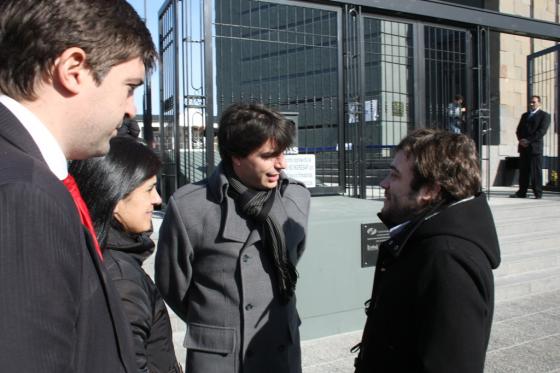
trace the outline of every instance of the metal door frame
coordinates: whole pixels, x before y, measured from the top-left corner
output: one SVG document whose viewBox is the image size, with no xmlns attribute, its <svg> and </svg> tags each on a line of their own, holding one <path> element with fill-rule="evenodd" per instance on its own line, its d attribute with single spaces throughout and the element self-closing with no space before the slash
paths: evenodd
<svg viewBox="0 0 560 373">
<path fill-rule="evenodd" d="M 344 134 L 344 90 L 343 86 L 344 82 L 343 49 L 343 38 L 344 36 L 342 20 L 342 11 L 341 7 L 313 2 L 300 1 L 296 0 L 255 0 L 264 3 L 270 3 L 312 9 L 324 10 L 336 13 L 337 19 L 337 43 L 338 47 L 337 56 L 337 75 L 338 81 L 337 86 L 338 108 L 338 144 L 343 144 Z M 204 64 L 205 87 L 206 97 L 206 123 L 213 123 L 218 121 L 218 117 L 213 114 L 217 111 L 217 104 L 215 98 L 215 89 L 214 70 L 216 61 L 215 52 L 215 35 L 213 31 L 214 23 L 214 8 L 215 0 L 204 0 L 204 31 L 205 35 L 204 40 L 205 60 L 210 62 Z M 344 193 L 346 176 L 344 167 L 345 161 L 345 153 L 339 145 L 338 154 L 338 186 L 322 186 L 309 189 L 312 195 L 328 195 Z M 214 129 L 207 125 L 206 129 L 207 159 L 207 171 L 209 175 L 214 167 L 214 150 L 212 146 L 214 135 Z"/>
<path fill-rule="evenodd" d="M 178 179 L 180 163 L 179 140 L 178 134 L 180 117 L 180 99 L 179 95 L 180 91 L 179 78 L 179 23 L 178 4 L 179 0 L 166 0 L 162 5 L 159 11 L 158 29 L 159 33 L 159 54 L 161 63 L 159 71 L 160 85 L 160 156 L 162 160 L 162 168 L 160 180 L 160 190 L 164 204 L 165 204 L 171 195 L 178 187 Z M 169 86 L 164 85 L 166 70 L 164 68 L 168 60 L 172 66 L 171 70 L 174 83 Z M 170 124 L 171 132 L 168 136 L 165 125 L 167 116 L 164 114 L 169 111 L 165 109 L 172 109 L 171 119 Z M 167 141 L 166 137 L 170 137 L 173 145 L 174 149 L 167 149 L 166 145 Z M 166 99 L 164 89 L 171 88 L 171 96 Z M 173 156 L 173 160 L 169 160 L 164 154 L 169 151 Z M 166 59 L 166 53 L 171 51 L 171 59 Z"/>
<path fill-rule="evenodd" d="M 465 32 L 467 45 L 466 88 L 465 98 L 473 110 L 471 117 L 473 126 L 483 122 L 477 141 L 480 145 L 490 141 L 484 141 L 489 117 L 489 94 L 484 93 L 488 88 L 488 44 L 480 42 L 482 34 L 487 35 L 489 29 L 481 27 L 473 29 L 434 23 L 412 17 L 393 17 L 377 13 L 370 8 L 346 4 L 331 5 L 314 2 L 306 2 L 294 0 L 259 0 L 259 1 L 335 11 L 337 15 L 338 73 L 338 175 L 338 187 L 326 187 L 324 191 L 315 191 L 315 194 L 344 192 L 355 197 L 368 198 L 366 187 L 366 155 L 363 136 L 365 125 L 364 110 L 365 90 L 364 19 L 369 18 L 412 25 L 412 67 L 414 92 L 410 95 L 413 114 L 407 121 L 410 127 L 418 128 L 426 125 L 426 96 L 420 93 L 426 91 L 425 70 L 424 30 L 428 26 Z M 160 117 L 164 123 L 166 109 L 172 108 L 172 127 L 167 128 L 161 123 L 160 147 L 163 153 L 167 151 L 174 155 L 175 162 L 168 162 L 169 174 L 162 173 L 162 185 L 167 185 L 171 193 L 180 185 L 181 166 L 180 115 L 185 109 L 188 97 L 181 94 L 180 82 L 186 78 L 181 75 L 179 63 L 185 56 L 180 54 L 186 40 L 179 27 L 186 27 L 182 8 L 188 0 L 167 0 L 160 9 L 160 53 L 163 64 L 160 74 L 160 96 L 161 100 Z M 205 131 L 204 135 L 206 142 L 204 158 L 206 175 L 212 172 L 215 164 L 214 131 L 213 123 L 217 122 L 216 114 L 214 71 L 215 67 L 214 14 L 215 0 L 199 0 L 203 11 L 201 18 L 204 34 L 200 41 L 203 45 L 202 53 L 204 60 L 202 71 L 204 92 L 199 98 L 204 106 Z M 346 149 L 345 141 L 348 134 L 349 105 L 352 101 L 358 103 L 358 121 L 355 126 L 357 145 L 352 149 Z M 173 17 L 168 19 L 175 24 L 168 30 L 162 29 L 162 19 L 166 9 L 172 9 Z M 164 79 L 171 69 L 175 80 L 165 82 L 175 93 L 170 97 L 164 97 Z M 172 53 L 174 62 L 166 69 L 164 51 Z M 172 140 L 173 149 L 165 149 L 166 136 Z M 164 201 L 170 197 L 164 192 Z M 164 44 L 165 37 L 172 40 Z M 489 163 L 489 158 L 480 157 Z M 352 63 L 354 57 L 358 61 Z M 487 64 L 482 66 L 481 61 Z"/>
<path fill-rule="evenodd" d="M 347 188 L 346 192 L 355 197 L 368 198 L 366 167 L 366 158 L 363 137 L 363 131 L 365 127 L 365 119 L 363 114 L 365 109 L 365 63 L 364 18 L 408 24 L 412 27 L 412 48 L 414 52 L 412 65 L 414 90 L 412 97 L 413 113 L 410 120 L 415 128 L 422 128 L 426 126 L 426 96 L 417 92 L 426 92 L 425 71 L 425 47 L 424 38 L 426 26 L 436 27 L 444 29 L 465 32 L 465 47 L 467 52 L 465 69 L 466 85 L 465 102 L 473 108 L 468 126 L 469 130 L 473 128 L 472 121 L 484 118 L 489 121 L 489 109 L 481 111 L 477 108 L 489 108 L 489 94 L 483 95 L 479 92 L 474 92 L 473 78 L 477 73 L 477 80 L 481 79 L 479 62 L 475 68 L 473 52 L 476 48 L 480 48 L 479 37 L 476 33 L 478 29 L 473 30 L 449 25 L 432 23 L 410 18 L 393 17 L 365 11 L 359 6 L 346 5 L 345 10 L 345 17 L 347 24 L 345 37 L 347 41 L 345 48 L 345 61 L 344 72 L 346 77 L 345 82 L 345 107 L 348 108 L 350 102 L 359 101 L 359 110 L 355 113 L 358 117 L 356 128 L 351 129 L 348 122 L 349 115 L 345 115 L 344 127 L 346 132 L 352 129 L 359 141 L 357 148 L 345 149 L 346 159 L 350 160 L 348 174 Z M 350 62 L 353 57 L 359 60 L 354 72 Z M 346 46 L 352 42 L 359 44 L 355 51 Z M 354 30 L 351 30 L 350 23 L 352 16 L 356 16 Z M 373 192 L 374 198 L 382 198 L 383 194 Z M 355 34 L 356 40 L 348 40 L 351 33 Z M 483 47 L 488 54 L 487 43 Z M 489 165 L 489 157 L 484 159 Z M 487 89 L 489 85 L 487 83 L 483 86 Z M 357 88 L 352 86 L 358 82 Z M 474 137 L 478 134 L 472 132 Z M 485 68 L 489 68 L 489 63 Z"/>
<path fill-rule="evenodd" d="M 486 27 L 478 26 L 475 33 L 476 41 L 473 45 L 474 59 L 475 63 L 473 69 L 476 75 L 476 92 L 475 101 L 477 105 L 473 113 L 471 120 L 474 134 L 478 135 L 474 139 L 478 147 L 480 167 L 481 173 L 485 171 L 485 177 L 486 183 L 482 187 L 489 198 L 491 195 L 491 183 L 490 179 L 491 175 L 491 134 L 492 130 L 491 125 L 490 79 L 490 53 L 489 49 L 490 41 L 490 30 Z"/>
<path fill-rule="evenodd" d="M 213 125 L 218 119 L 216 98 L 215 71 L 216 66 L 214 17 L 216 0 L 167 0 L 161 7 L 159 13 L 159 43 L 162 66 L 160 70 L 160 118 L 168 120 L 168 129 L 162 124 L 160 130 L 160 146 L 163 151 L 173 155 L 174 160 L 164 161 L 164 168 L 162 172 L 163 198 L 166 202 L 172 192 L 181 185 L 182 166 L 190 169 L 183 164 L 192 162 L 188 159 L 181 159 L 181 143 L 182 139 L 181 116 L 186 110 L 192 98 L 186 93 L 185 82 L 187 75 L 180 65 L 189 62 L 185 43 L 192 42 L 186 34 L 185 28 L 190 20 L 185 18 L 185 10 L 192 1 L 199 1 L 201 6 L 196 9 L 204 32 L 201 40 L 203 61 L 201 70 L 203 93 L 195 98 L 199 104 L 204 117 L 205 129 L 204 136 L 205 140 L 204 169 L 203 174 L 208 175 L 214 170 L 216 159 L 214 144 L 215 129 Z M 337 71 L 338 125 L 337 133 L 339 145 L 343 140 L 344 107 L 343 72 L 343 51 L 342 8 L 338 6 L 292 0 L 258 0 L 259 2 L 280 4 L 305 8 L 326 10 L 335 12 L 337 17 Z M 337 194 L 345 191 L 344 151 L 339 150 L 337 157 L 338 167 L 337 186 L 312 188 L 313 194 Z M 173 118 L 166 118 L 164 114 L 172 111 Z M 163 90 L 171 92 L 166 98 Z M 175 149 L 167 149 L 172 145 Z M 174 77 L 166 80 L 170 75 Z M 196 179 L 188 181 L 199 181 Z"/>
<path fill-rule="evenodd" d="M 560 44 L 551 47 L 534 53 L 527 56 L 527 88 L 528 98 L 535 94 L 543 97 L 543 92 L 535 92 L 534 87 L 535 83 L 534 78 L 536 70 L 535 61 L 537 58 L 555 54 L 554 77 L 553 76 L 555 90 L 553 90 L 554 98 L 554 102 L 550 103 L 550 107 L 544 107 L 551 113 L 551 124 L 546 137 L 553 141 L 556 140 L 555 156 L 549 157 L 548 162 L 543 162 L 543 169 L 548 168 L 548 179 L 545 188 L 551 190 L 560 190 L 560 166 L 559 162 L 560 148 L 560 130 L 558 124 L 558 117 L 560 114 Z M 556 138 L 552 135 L 552 131 L 556 131 Z"/>
</svg>

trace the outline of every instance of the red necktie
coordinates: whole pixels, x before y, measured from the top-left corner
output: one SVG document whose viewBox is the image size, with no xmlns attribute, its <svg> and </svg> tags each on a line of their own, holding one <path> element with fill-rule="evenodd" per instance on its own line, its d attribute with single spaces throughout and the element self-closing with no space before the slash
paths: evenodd
<svg viewBox="0 0 560 373">
<path fill-rule="evenodd" d="M 70 193 L 75 203 L 80 215 L 81 223 L 87 228 L 91 235 L 96 251 L 99 255 L 99 256 L 103 261 L 103 256 L 98 242 L 96 236 L 90 214 L 88 208 L 83 199 L 81 195 L 78 187 L 72 175 L 68 174 L 68 176 L 62 181 Z"/>
</svg>

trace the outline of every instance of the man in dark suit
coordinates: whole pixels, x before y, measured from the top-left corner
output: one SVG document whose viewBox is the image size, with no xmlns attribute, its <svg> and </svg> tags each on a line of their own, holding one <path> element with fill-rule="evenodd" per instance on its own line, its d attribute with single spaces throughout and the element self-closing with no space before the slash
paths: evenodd
<svg viewBox="0 0 560 373">
<path fill-rule="evenodd" d="M 518 146 L 518 151 L 520 155 L 519 170 L 520 168 L 519 183 L 519 191 L 509 196 L 512 198 L 526 198 L 530 177 L 535 199 L 542 199 L 542 173 L 543 151 L 543 139 L 547 131 L 550 124 L 550 114 L 540 109 L 541 103 L 541 97 L 536 95 L 531 97 L 529 102 L 530 110 L 522 115 L 516 131 L 516 134 L 519 141 Z"/>
<path fill-rule="evenodd" d="M 83 159 L 104 154 L 109 150 L 109 139 L 115 135 L 125 115 L 134 116 L 133 90 L 143 82 L 146 69 L 152 69 L 157 54 L 147 28 L 133 8 L 124 0 L 1 0 L 0 8 L 0 371 L 5 372 L 96 372 L 137 372 L 131 347 L 131 333 L 122 313 L 120 302 L 106 276 L 87 210 L 80 202 L 79 193 L 67 176 L 67 160 Z"/>
</svg>

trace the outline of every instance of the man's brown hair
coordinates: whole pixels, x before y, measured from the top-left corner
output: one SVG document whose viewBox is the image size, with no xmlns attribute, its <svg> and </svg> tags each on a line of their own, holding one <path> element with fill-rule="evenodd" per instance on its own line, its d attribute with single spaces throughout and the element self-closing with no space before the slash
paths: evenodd
<svg viewBox="0 0 560 373">
<path fill-rule="evenodd" d="M 261 104 L 249 104 L 237 103 L 231 105 L 223 112 L 219 122 L 218 137 L 218 146 L 221 158 L 227 165 L 231 164 L 232 157 L 245 157 L 260 147 L 268 140 L 272 140 L 278 155 L 293 143 L 295 132 L 294 123 L 286 118 L 280 113 Z"/>
<path fill-rule="evenodd" d="M 397 147 L 396 151 L 403 151 L 408 158 L 412 157 L 414 177 L 410 187 L 416 192 L 423 186 L 439 185 L 441 189 L 438 200 L 444 199 L 449 200 L 460 200 L 477 194 L 481 189 L 481 180 L 479 160 L 474 141 L 464 134 L 456 134 L 446 131 L 431 129 L 420 129 L 413 132 L 403 139 Z"/>
<path fill-rule="evenodd" d="M 124 0 L 1 0 L 0 5 L 0 92 L 17 100 L 21 99 L 32 100 L 36 99 L 36 84 L 43 78 L 48 77 L 55 60 L 68 48 L 77 47 L 86 51 L 86 60 L 96 81 L 99 85 L 112 67 L 135 58 L 140 58 L 149 72 L 154 66 L 157 59 L 157 53 L 148 29 L 131 5 Z"/>
</svg>

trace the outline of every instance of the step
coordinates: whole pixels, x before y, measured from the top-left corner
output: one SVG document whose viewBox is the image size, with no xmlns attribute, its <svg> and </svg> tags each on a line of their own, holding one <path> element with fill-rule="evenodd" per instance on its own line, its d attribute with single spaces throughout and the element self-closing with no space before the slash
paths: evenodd
<svg viewBox="0 0 560 373">
<path fill-rule="evenodd" d="M 550 235 L 546 235 L 540 239 L 536 240 L 532 240 L 520 239 L 514 242 L 510 242 L 500 241 L 500 247 L 502 258 L 513 255 L 520 255 L 524 253 L 529 254 L 539 252 L 545 250 L 553 250 L 555 249 L 560 250 L 560 245 L 557 238 Z"/>
<path fill-rule="evenodd" d="M 495 300 L 500 301 L 514 299 L 544 292 L 553 291 L 560 289 L 560 265 L 548 268 L 514 275 L 504 276 L 499 276 L 495 277 Z"/>
<path fill-rule="evenodd" d="M 496 206 L 491 206 L 493 215 L 505 223 L 518 220 L 527 221 L 527 218 L 547 215 L 558 218 L 558 211 L 559 203 L 552 201 L 528 199 L 522 202 L 510 205 L 508 204 L 504 204 Z"/>
<path fill-rule="evenodd" d="M 516 226 L 520 225 L 526 229 L 531 229 L 538 226 L 537 223 L 558 222 L 560 217 L 558 211 L 552 208 L 548 211 L 542 211 L 540 214 L 535 211 L 527 211 L 526 216 L 520 217 L 514 216 L 520 212 L 514 210 L 504 211 L 502 216 L 493 214 L 494 220 L 498 227 Z M 556 207 L 560 209 L 560 206 Z"/>
<path fill-rule="evenodd" d="M 556 373 L 560 372 L 560 368 L 558 352 L 560 349 L 560 335 L 556 334 L 550 336 L 524 341 L 509 348 L 493 351 L 489 351 L 486 356 L 485 373 Z"/>
<path fill-rule="evenodd" d="M 537 313 L 544 310 L 548 310 L 560 307 L 560 290 L 553 291 L 535 294 L 511 300 L 504 300 L 495 302 L 494 323 L 496 323 L 507 320 L 519 318 L 525 315 Z"/>
<path fill-rule="evenodd" d="M 520 372 L 542 373 L 558 372 L 560 364 L 560 291 L 555 291 L 522 298 L 513 301 L 497 302 L 485 367 L 485 373 Z"/>
<path fill-rule="evenodd" d="M 560 204 L 537 201 L 532 200 L 531 204 L 538 204 L 541 206 L 526 206 L 527 208 L 523 205 L 504 206 L 500 206 L 500 211 L 495 207 L 491 207 L 493 217 L 497 224 L 501 226 L 503 225 L 520 224 L 524 223 L 529 224 L 531 227 L 535 225 L 531 223 L 533 219 L 546 219 L 559 220 L 559 214 L 558 209 L 560 208 Z"/>
<path fill-rule="evenodd" d="M 557 313 L 560 312 L 560 305 L 554 308 L 546 309 L 512 318 L 493 322 L 492 326 L 493 332 L 489 342 L 488 352 L 503 350 L 516 345 L 521 341 L 532 341 L 548 337 L 552 335 L 560 333 L 560 320 L 558 320 Z"/>
<path fill-rule="evenodd" d="M 529 244 L 537 241 L 542 238 L 547 239 L 556 239 L 560 247 L 560 239 L 558 226 L 560 222 L 556 223 L 544 223 L 539 227 L 532 228 L 530 232 L 526 231 L 521 227 L 517 227 L 517 231 L 515 227 L 505 228 L 496 228 L 499 240 L 501 246 L 507 247 L 510 244 L 515 244 L 518 242 L 525 242 Z"/>
<path fill-rule="evenodd" d="M 515 254 L 522 252 L 530 253 L 536 251 L 548 249 L 560 248 L 560 244 L 558 234 L 556 231 L 539 232 L 541 233 L 535 236 L 521 235 L 510 236 L 506 238 L 499 239 L 500 247 L 502 255 Z"/>
<path fill-rule="evenodd" d="M 557 228 L 539 232 L 539 235 L 529 235 L 525 233 L 512 234 L 504 237 L 504 236 L 499 235 L 499 242 L 503 252 L 510 251 L 516 251 L 520 249 L 527 251 L 532 248 L 553 247 L 560 247 L 560 239 Z"/>
<path fill-rule="evenodd" d="M 556 238 L 549 237 L 533 242 L 529 241 L 520 241 L 517 243 L 513 243 L 507 244 L 503 242 L 500 243 L 500 247 L 502 259 L 502 263 L 510 258 L 516 259 L 518 255 L 526 254 L 530 256 L 533 254 L 538 257 L 538 253 L 542 251 L 555 250 L 560 250 L 560 246 L 558 243 Z"/>
<path fill-rule="evenodd" d="M 555 247 L 536 250 L 521 250 L 514 253 L 502 254 L 502 261 L 499 267 L 494 272 L 495 278 L 535 271 L 560 266 L 560 248 Z"/>
<path fill-rule="evenodd" d="M 511 235 L 523 235 L 523 234 L 534 237 L 540 232 L 547 232 L 556 230 L 557 233 L 560 222 L 558 212 L 553 215 L 546 214 L 534 216 L 529 216 L 523 219 L 504 221 L 504 219 L 498 220 L 495 218 L 496 229 L 500 238 L 504 239 Z"/>
</svg>

